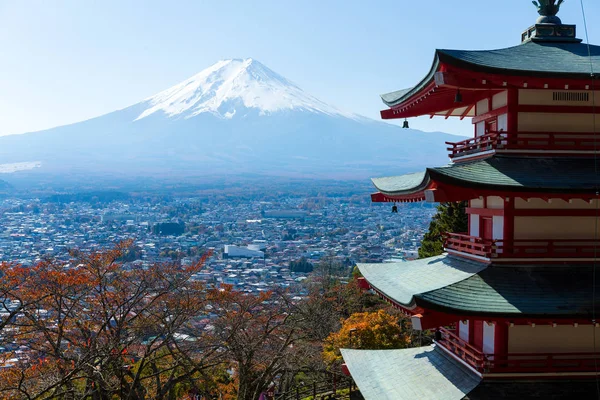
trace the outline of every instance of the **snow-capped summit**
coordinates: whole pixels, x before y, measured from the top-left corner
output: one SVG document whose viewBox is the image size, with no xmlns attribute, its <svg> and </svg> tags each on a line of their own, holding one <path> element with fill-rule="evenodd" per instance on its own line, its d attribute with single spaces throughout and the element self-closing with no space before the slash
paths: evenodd
<svg viewBox="0 0 600 400">
<path fill-rule="evenodd" d="M 219 62 L 176 86 L 128 107 L 89 120 L 38 132 L 0 137 L 0 171 L 28 177 L 46 175 L 63 179 L 79 179 L 87 185 L 91 176 L 103 178 L 108 175 L 128 177 L 166 177 L 170 180 L 184 177 L 237 176 L 248 175 L 339 178 L 381 176 L 417 171 L 438 160 L 440 164 L 447 161 L 445 141 L 455 141 L 455 137 L 439 133 L 425 134 L 341 111 L 311 96 L 296 85 L 253 59 L 233 60 Z"/>
<path fill-rule="evenodd" d="M 145 100 L 143 104 L 148 106 L 135 120 L 139 120 L 160 111 L 164 112 L 168 117 L 190 118 L 203 113 L 210 113 L 219 117 L 229 119 L 236 115 L 243 115 L 250 109 L 254 109 L 261 115 L 267 115 L 278 111 L 293 110 L 302 110 L 336 116 L 341 116 L 356 119 L 356 114 L 347 113 L 327 104 L 308 94 L 296 85 L 252 58 L 242 59 L 223 60 L 182 82 Z"/>
</svg>

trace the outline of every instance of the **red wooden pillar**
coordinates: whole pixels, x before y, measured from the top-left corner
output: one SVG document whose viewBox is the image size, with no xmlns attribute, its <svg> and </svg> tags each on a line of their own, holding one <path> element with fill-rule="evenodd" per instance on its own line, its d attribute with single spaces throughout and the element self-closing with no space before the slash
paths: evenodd
<svg viewBox="0 0 600 400">
<path fill-rule="evenodd" d="M 503 238 L 504 252 L 511 253 L 515 250 L 513 248 L 514 236 L 515 212 L 515 197 L 510 197 L 504 199 L 504 215 Z"/>
<path fill-rule="evenodd" d="M 515 89 L 508 89 L 507 98 L 507 106 L 508 110 L 507 117 L 507 129 L 508 135 L 515 135 L 518 131 L 518 104 L 519 100 L 518 89 L 514 88 Z"/>
<path fill-rule="evenodd" d="M 483 216 L 481 212 L 478 217 L 479 221 L 478 226 L 479 224 L 479 232 L 478 236 L 479 238 L 483 238 L 483 223 L 484 225 Z M 483 196 L 483 201 L 482 208 L 485 209 L 487 208 L 487 196 Z"/>
<path fill-rule="evenodd" d="M 469 213 L 467 214 L 468 218 L 468 227 L 467 231 L 469 236 L 474 236 L 472 231 L 471 230 L 471 213 Z M 472 207 L 472 200 L 469 200 L 468 203 L 467 207 Z"/>
<path fill-rule="evenodd" d="M 473 320 L 469 320 L 469 344 L 474 345 L 475 341 L 475 321 Z"/>
<path fill-rule="evenodd" d="M 494 339 L 494 355 L 506 355 L 508 351 L 508 323 L 498 322 L 495 324 Z"/>
<path fill-rule="evenodd" d="M 471 322 L 473 322 L 473 340 L 472 345 L 476 347 L 478 350 L 482 351 L 483 349 L 483 323 L 485 323 L 481 320 L 476 320 Z"/>
</svg>

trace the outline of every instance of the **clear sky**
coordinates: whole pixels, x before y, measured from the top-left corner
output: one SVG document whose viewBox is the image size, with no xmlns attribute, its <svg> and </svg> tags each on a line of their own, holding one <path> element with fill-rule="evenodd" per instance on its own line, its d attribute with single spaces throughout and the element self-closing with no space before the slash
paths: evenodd
<svg viewBox="0 0 600 400">
<path fill-rule="evenodd" d="M 221 59 L 253 57 L 294 82 L 311 94 L 338 107 L 377 119 L 383 106 L 378 94 L 413 86 L 428 72 L 436 48 L 489 49 L 519 44 L 520 33 L 535 22 L 537 12 L 529 0 L 484 1 L 480 0 L 429 1 L 387 0 L 122 0 L 0 0 L 0 135 L 39 130 L 91 118 L 138 102 L 191 76 Z M 423 118 L 411 121 L 411 128 L 429 131 L 439 130 L 459 134 L 472 134 L 471 125 L 465 121 Z M 600 44 L 600 0 L 584 0 L 591 43 Z M 565 23 L 577 23 L 579 38 L 585 38 L 579 0 L 566 0 L 559 15 Z"/>
</svg>

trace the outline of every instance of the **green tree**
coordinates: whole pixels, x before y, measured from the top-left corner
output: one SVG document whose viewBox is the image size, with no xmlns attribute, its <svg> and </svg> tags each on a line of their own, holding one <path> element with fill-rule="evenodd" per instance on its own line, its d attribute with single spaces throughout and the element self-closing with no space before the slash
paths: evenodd
<svg viewBox="0 0 600 400">
<path fill-rule="evenodd" d="M 443 234 L 446 232 L 454 232 L 459 233 L 468 231 L 468 217 L 465 211 L 468 202 L 464 201 L 463 202 L 447 203 L 440 204 L 437 208 L 438 212 L 434 216 L 430 224 L 428 232 L 424 236 L 419 249 L 419 258 L 424 258 L 436 256 L 443 253 Z"/>
<path fill-rule="evenodd" d="M 306 258 L 302 257 L 297 261 L 291 261 L 290 264 L 290 270 L 293 272 L 297 272 L 308 273 L 313 271 L 314 267 L 312 263 L 308 262 Z"/>
</svg>

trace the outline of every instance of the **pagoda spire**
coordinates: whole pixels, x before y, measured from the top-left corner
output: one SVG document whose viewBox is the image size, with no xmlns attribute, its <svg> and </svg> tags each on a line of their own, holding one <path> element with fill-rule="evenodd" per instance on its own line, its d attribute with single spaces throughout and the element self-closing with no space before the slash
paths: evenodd
<svg viewBox="0 0 600 400">
<path fill-rule="evenodd" d="M 541 0 L 535 1 L 535 0 L 531 2 L 537 7 L 540 17 L 536 23 L 543 23 L 560 24 L 561 20 L 555 15 L 560 11 L 560 7 L 564 0 Z"/>
</svg>

